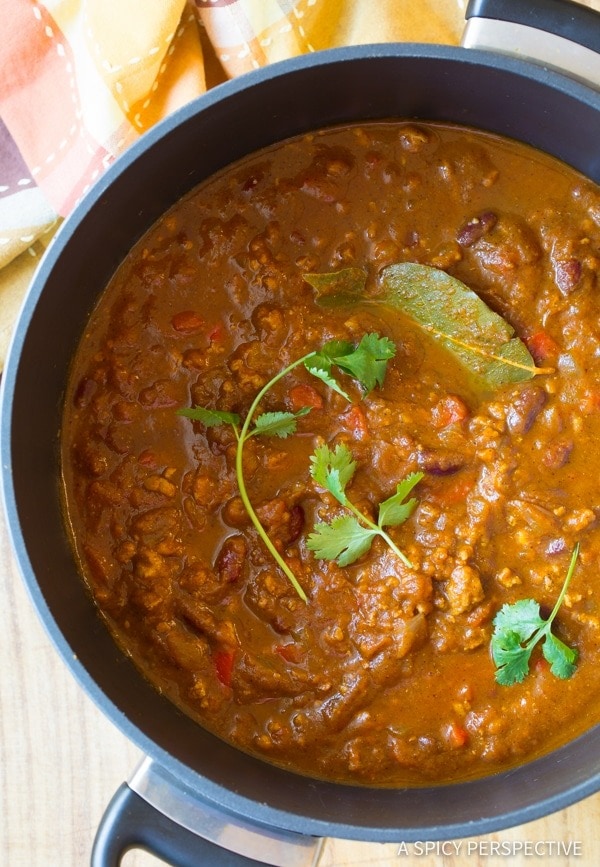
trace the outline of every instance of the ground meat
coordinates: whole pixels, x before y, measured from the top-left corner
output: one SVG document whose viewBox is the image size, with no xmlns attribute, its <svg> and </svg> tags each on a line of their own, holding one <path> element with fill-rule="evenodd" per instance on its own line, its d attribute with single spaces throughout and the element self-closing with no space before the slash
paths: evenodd
<svg viewBox="0 0 600 867">
<path fill-rule="evenodd" d="M 462 614 L 471 609 L 484 598 L 484 593 L 479 572 L 470 565 L 461 565 L 454 568 L 445 584 L 444 590 L 449 604 L 449 609 L 452 614 Z"/>
</svg>

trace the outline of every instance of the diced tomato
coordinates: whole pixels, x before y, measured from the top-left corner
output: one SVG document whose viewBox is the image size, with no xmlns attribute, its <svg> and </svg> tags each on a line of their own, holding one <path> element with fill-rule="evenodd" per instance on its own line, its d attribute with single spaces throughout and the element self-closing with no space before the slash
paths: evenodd
<svg viewBox="0 0 600 867">
<path fill-rule="evenodd" d="M 539 331 L 525 338 L 525 343 L 536 363 L 546 362 L 549 358 L 554 357 L 561 351 L 556 341 L 550 335 L 543 331 Z"/>
<path fill-rule="evenodd" d="M 586 415 L 600 411 L 600 390 L 594 390 L 588 389 L 580 402 L 580 411 Z"/>
<path fill-rule="evenodd" d="M 343 418 L 345 427 L 358 439 L 365 439 L 369 434 L 366 416 L 363 410 L 359 405 L 354 405 L 348 412 L 344 414 Z"/>
<path fill-rule="evenodd" d="M 304 654 L 302 648 L 294 642 L 276 646 L 275 650 L 280 656 L 288 662 L 296 664 L 302 660 Z"/>
<path fill-rule="evenodd" d="M 434 406 L 432 413 L 432 421 L 436 428 L 443 428 L 452 424 L 461 423 L 469 417 L 469 409 L 463 400 L 459 397 L 455 395 L 447 395 Z"/>
<path fill-rule="evenodd" d="M 295 412 L 305 407 L 309 407 L 313 409 L 323 409 L 323 400 L 320 394 L 313 386 L 306 384 L 300 384 L 291 388 L 288 395 L 291 410 Z"/>
<path fill-rule="evenodd" d="M 218 343 L 222 342 L 225 336 L 225 331 L 224 327 L 222 323 L 218 323 L 208 332 L 208 337 L 211 344 Z"/>
<path fill-rule="evenodd" d="M 461 748 L 465 746 L 468 740 L 468 732 L 464 727 L 453 721 L 446 726 L 444 731 L 445 737 L 449 745 L 453 748 Z"/>
<path fill-rule="evenodd" d="M 453 477 L 442 479 L 437 489 L 432 490 L 432 497 L 438 503 L 447 505 L 463 502 L 475 485 L 475 476 L 470 472 L 466 473 L 460 473 Z"/>
<path fill-rule="evenodd" d="M 205 326 L 204 320 L 197 312 L 190 310 L 186 310 L 178 313 L 173 316 L 171 322 L 172 326 L 177 332 L 185 334 L 193 333 L 198 331 Z"/>
<path fill-rule="evenodd" d="M 234 658 L 234 652 L 229 650 L 222 650 L 215 653 L 213 657 L 217 676 L 221 683 L 226 687 L 230 687 L 232 678 Z"/>
</svg>

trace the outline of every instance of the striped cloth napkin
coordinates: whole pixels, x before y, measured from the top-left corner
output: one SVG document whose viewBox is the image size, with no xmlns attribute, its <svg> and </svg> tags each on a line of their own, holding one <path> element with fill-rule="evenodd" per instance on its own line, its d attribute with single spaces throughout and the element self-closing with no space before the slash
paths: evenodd
<svg viewBox="0 0 600 867">
<path fill-rule="evenodd" d="M 411 41 L 456 44 L 460 39 L 467 0 L 0 0 L 0 369 L 18 310 L 40 257 L 59 224 L 112 161 L 158 120 L 221 81 L 286 57 L 343 45 L 393 41 Z"/>
</svg>

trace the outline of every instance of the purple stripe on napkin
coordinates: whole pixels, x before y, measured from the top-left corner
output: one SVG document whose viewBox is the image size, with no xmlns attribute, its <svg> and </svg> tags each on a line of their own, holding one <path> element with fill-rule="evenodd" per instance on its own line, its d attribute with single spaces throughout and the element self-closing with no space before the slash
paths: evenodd
<svg viewBox="0 0 600 867">
<path fill-rule="evenodd" d="M 5 124 L 0 117 L 0 197 L 12 195 L 25 189 L 34 188 L 36 184 L 32 177 L 31 173 L 25 163 L 15 142 Z"/>
</svg>

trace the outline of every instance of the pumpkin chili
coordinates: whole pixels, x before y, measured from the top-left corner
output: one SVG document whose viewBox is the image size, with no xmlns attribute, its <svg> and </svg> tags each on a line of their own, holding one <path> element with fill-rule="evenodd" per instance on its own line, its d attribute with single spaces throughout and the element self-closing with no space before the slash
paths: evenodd
<svg viewBox="0 0 600 867">
<path fill-rule="evenodd" d="M 61 434 L 65 515 L 84 578 L 114 638 L 156 688 L 206 728 L 242 749 L 297 772 L 331 780 L 389 787 L 470 779 L 520 764 L 565 742 L 600 720 L 599 520 L 600 364 L 600 190 L 563 164 L 513 141 L 456 126 L 392 121 L 329 129 L 286 141 L 240 161 L 199 186 L 156 223 L 119 267 L 93 313 L 72 363 Z M 523 599 L 539 613 L 539 629 L 520 679 L 500 678 L 490 642 L 503 624 L 514 650 L 513 607 Z M 558 677 L 539 637 L 573 655 Z M 296 363 L 315 352 L 320 363 Z M 372 354 L 391 346 L 383 361 Z"/>
</svg>

